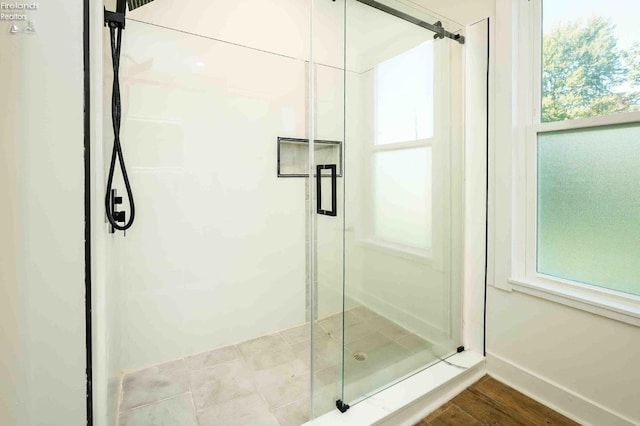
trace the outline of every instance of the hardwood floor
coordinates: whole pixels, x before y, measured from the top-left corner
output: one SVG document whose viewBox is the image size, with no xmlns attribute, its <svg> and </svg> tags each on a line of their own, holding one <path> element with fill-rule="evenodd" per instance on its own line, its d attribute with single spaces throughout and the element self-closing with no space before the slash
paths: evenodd
<svg viewBox="0 0 640 426">
<path fill-rule="evenodd" d="M 419 422 L 416 426 L 473 426 L 496 425 L 502 426 L 539 425 L 579 425 L 573 421 L 489 376 L 485 376 L 466 390 Z"/>
</svg>

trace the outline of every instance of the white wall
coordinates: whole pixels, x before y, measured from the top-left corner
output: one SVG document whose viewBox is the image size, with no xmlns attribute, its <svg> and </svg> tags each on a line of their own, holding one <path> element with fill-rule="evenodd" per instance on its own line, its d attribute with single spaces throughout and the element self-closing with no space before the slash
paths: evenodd
<svg viewBox="0 0 640 426">
<path fill-rule="evenodd" d="M 63 0 L 54 2 L 40 2 L 38 11 L 31 12 L 38 33 L 9 35 L 9 22 L 0 21 L 0 77 L 3 83 L 3 101 L 0 107 L 0 195 L 3 201 L 0 216 L 0 382 L 0 425 L 20 425 L 83 424 L 85 420 L 84 218 L 83 143 L 83 18 L 82 1 Z"/>
<path fill-rule="evenodd" d="M 640 371 L 637 364 L 640 354 L 640 334 L 637 327 L 612 320 L 569 307 L 516 292 L 511 293 L 490 287 L 488 297 L 488 328 L 487 339 L 489 372 L 584 424 L 631 425 L 640 423 L 640 410 L 638 406 Z"/>
<path fill-rule="evenodd" d="M 489 373 L 584 424 L 630 425 L 640 423 L 639 389 L 640 328 L 566 306 L 520 293 L 506 291 L 498 288 L 510 289 L 507 279 L 511 262 L 510 253 L 511 226 L 518 218 L 511 216 L 511 178 L 520 171 L 512 170 L 512 112 L 516 116 L 515 100 L 510 82 L 514 73 L 514 47 L 511 40 L 512 2 L 508 0 L 497 0 L 494 45 L 495 123 L 491 159 L 495 182 L 492 187 L 494 206 L 491 245 L 495 260 L 490 266 L 491 276 L 495 276 L 488 291 L 487 326 L 487 344 Z"/>
</svg>

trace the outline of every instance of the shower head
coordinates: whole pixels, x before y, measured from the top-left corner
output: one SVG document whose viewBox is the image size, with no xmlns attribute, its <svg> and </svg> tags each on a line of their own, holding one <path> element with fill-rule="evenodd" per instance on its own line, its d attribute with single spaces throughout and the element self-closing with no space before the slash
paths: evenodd
<svg viewBox="0 0 640 426">
<path fill-rule="evenodd" d="M 127 0 L 128 8 L 129 6 L 129 11 L 132 11 L 151 2 L 155 0 Z"/>
</svg>

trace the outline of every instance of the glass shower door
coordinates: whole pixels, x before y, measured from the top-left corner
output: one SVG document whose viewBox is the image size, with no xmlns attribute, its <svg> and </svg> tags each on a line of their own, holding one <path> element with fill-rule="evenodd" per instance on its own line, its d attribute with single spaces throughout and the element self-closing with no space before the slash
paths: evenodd
<svg viewBox="0 0 640 426">
<path fill-rule="evenodd" d="M 449 39 L 435 40 L 433 32 L 357 0 L 313 2 L 309 88 L 310 148 L 309 169 L 309 269 L 311 285 L 312 338 L 311 355 L 312 418 L 336 408 L 345 408 L 453 354 L 462 346 L 461 331 L 463 156 L 461 123 L 462 45 Z M 434 23 L 439 20 L 420 9 L 392 0 L 380 2 L 424 22 Z M 452 23 L 443 23 L 450 32 L 459 29 Z"/>
<path fill-rule="evenodd" d="M 316 64 L 316 137 L 325 137 L 321 132 L 340 123 L 344 134 L 344 158 L 340 176 L 317 154 L 313 161 L 320 175 L 317 195 L 323 210 L 335 201 L 327 196 L 337 194 L 337 216 L 316 215 L 316 237 L 318 319 L 315 330 L 326 334 L 341 346 L 342 358 L 340 377 L 341 387 L 338 400 L 353 404 L 420 370 L 428 367 L 455 353 L 461 345 L 461 329 L 463 156 L 461 132 L 461 63 L 462 45 L 449 39 L 435 40 L 433 32 L 356 0 L 346 0 L 340 3 L 327 2 L 326 7 L 337 6 L 332 13 L 315 14 L 314 24 L 343 37 L 342 62 L 337 65 L 343 78 L 328 79 L 335 69 L 323 70 L 318 56 L 330 39 L 316 30 L 313 36 Z M 381 3 L 423 21 L 432 23 L 438 21 L 423 10 L 390 0 Z M 328 107 L 327 91 L 344 98 L 341 107 L 332 109 L 334 114 L 343 113 L 343 118 L 324 119 L 321 108 Z M 326 336 L 314 336 L 315 353 L 319 355 Z M 315 374 L 315 390 L 326 376 L 319 370 Z M 342 315 L 324 316 L 333 313 L 342 295 Z M 455 30 L 455 24 L 444 23 L 448 29 Z"/>
</svg>

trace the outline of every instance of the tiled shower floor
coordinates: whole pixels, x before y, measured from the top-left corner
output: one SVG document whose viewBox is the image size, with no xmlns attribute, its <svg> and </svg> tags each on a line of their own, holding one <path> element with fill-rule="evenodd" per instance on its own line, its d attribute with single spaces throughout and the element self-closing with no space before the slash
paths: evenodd
<svg viewBox="0 0 640 426">
<path fill-rule="evenodd" d="M 123 379 L 119 418 L 119 426 L 208 426 L 212 425 L 297 426 L 309 420 L 309 350 L 309 328 L 307 324 L 238 344 L 217 349 L 128 374 Z M 345 381 L 347 401 L 380 387 L 397 378 L 434 360 L 429 343 L 396 324 L 362 306 L 347 311 Z M 341 364 L 342 314 L 337 314 L 319 321 L 314 342 L 316 355 L 314 363 L 316 387 L 319 391 L 314 403 L 315 413 L 323 413 L 335 408 L 335 401 L 341 394 Z"/>
</svg>

